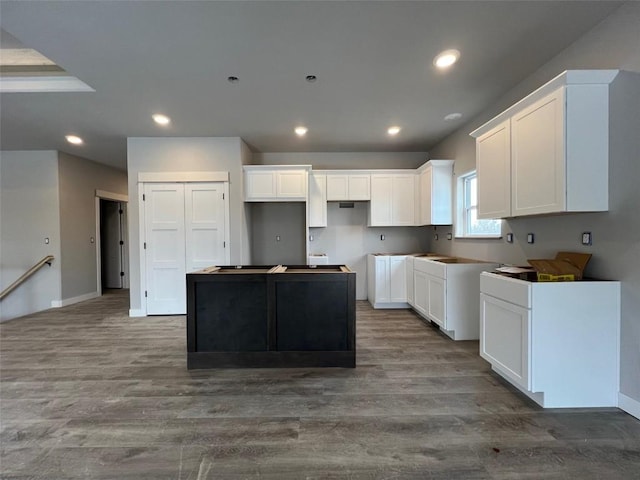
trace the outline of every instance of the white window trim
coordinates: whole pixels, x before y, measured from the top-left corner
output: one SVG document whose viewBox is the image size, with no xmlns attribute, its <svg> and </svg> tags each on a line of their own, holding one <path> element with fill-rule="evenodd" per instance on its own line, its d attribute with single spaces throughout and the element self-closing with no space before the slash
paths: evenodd
<svg viewBox="0 0 640 480">
<path fill-rule="evenodd" d="M 501 220 L 501 232 L 496 234 L 485 234 L 487 233 L 477 234 L 469 233 L 466 228 L 467 216 L 465 215 L 466 211 L 465 192 L 465 184 L 468 178 L 477 175 L 476 171 L 472 170 L 458 176 L 456 186 L 456 213 L 455 234 L 455 238 L 460 239 L 498 239 L 502 238 L 502 227 L 504 224 Z"/>
</svg>

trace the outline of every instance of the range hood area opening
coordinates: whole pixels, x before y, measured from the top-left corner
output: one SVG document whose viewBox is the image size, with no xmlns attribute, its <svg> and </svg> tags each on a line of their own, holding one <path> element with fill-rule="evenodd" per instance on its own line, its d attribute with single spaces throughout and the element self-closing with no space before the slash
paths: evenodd
<svg viewBox="0 0 640 480">
<path fill-rule="evenodd" d="M 258 202 L 250 204 L 251 240 L 251 257 L 253 265 L 307 265 L 305 238 L 306 234 L 306 204 L 302 202 Z"/>
</svg>

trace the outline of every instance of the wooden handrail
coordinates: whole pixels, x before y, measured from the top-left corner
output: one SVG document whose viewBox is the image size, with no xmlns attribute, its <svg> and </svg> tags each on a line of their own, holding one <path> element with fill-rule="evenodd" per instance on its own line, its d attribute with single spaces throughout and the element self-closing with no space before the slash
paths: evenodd
<svg viewBox="0 0 640 480">
<path fill-rule="evenodd" d="M 46 264 L 50 266 L 54 259 L 54 255 L 48 255 L 39 261 L 22 275 L 15 281 L 0 293 L 0 300 L 1 300 L 14 290 L 36 272 Z"/>
</svg>

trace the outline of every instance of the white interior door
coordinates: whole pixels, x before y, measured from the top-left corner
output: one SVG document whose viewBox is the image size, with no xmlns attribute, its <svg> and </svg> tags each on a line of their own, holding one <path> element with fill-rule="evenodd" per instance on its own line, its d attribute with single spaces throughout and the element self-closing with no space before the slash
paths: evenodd
<svg viewBox="0 0 640 480">
<path fill-rule="evenodd" d="M 175 183 L 167 184 L 149 184 L 144 186 L 146 287 L 147 314 L 186 314 L 186 283 L 185 276 L 186 272 L 185 253 L 185 205 L 184 184 Z"/>
<path fill-rule="evenodd" d="M 222 181 L 214 183 L 190 183 L 185 185 L 185 195 L 186 273 L 214 265 L 226 265 L 230 262 L 226 254 L 228 250 L 226 243 L 225 228 L 226 223 L 225 214 L 225 185 Z"/>
</svg>

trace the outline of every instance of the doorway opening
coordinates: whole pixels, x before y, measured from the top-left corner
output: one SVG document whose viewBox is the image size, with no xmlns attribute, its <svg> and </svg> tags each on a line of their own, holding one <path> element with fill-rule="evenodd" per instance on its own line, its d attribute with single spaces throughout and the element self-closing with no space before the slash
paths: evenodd
<svg viewBox="0 0 640 480">
<path fill-rule="evenodd" d="M 127 224 L 126 209 L 126 202 L 103 198 L 99 198 L 99 228 L 98 277 L 101 294 L 112 289 L 129 289 L 128 253 L 126 229 Z"/>
</svg>

